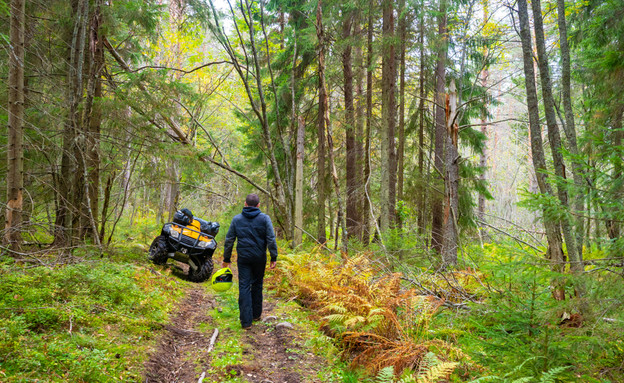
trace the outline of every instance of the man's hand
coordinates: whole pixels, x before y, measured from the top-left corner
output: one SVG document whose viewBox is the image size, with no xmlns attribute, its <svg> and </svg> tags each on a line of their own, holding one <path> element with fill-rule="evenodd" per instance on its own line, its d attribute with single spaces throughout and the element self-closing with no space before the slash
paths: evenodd
<svg viewBox="0 0 624 383">
<path fill-rule="evenodd" d="M 231 263 L 225 262 L 223 262 L 222 265 L 223 268 L 230 268 Z"/>
<path fill-rule="evenodd" d="M 273 269 L 271 270 L 275 269 L 276 265 L 276 261 L 271 261 L 270 264 L 270 269 Z"/>
</svg>

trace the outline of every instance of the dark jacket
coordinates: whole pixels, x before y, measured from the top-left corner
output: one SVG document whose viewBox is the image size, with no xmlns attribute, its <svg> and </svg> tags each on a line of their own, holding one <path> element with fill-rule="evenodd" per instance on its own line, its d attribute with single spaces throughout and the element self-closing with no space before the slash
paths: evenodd
<svg viewBox="0 0 624 383">
<path fill-rule="evenodd" d="M 224 262 L 230 263 L 234 241 L 238 239 L 237 247 L 238 261 L 251 262 L 266 262 L 266 252 L 268 247 L 272 262 L 276 261 L 277 255 L 277 246 L 273 226 L 269 216 L 261 212 L 258 207 L 244 207 L 242 213 L 235 216 L 232 221 L 226 236 L 224 247 Z"/>
</svg>

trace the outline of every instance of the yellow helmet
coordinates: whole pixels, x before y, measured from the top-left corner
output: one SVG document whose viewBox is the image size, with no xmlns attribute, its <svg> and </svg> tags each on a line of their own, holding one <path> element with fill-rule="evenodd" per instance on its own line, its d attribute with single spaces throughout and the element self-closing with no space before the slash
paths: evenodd
<svg viewBox="0 0 624 383">
<path fill-rule="evenodd" d="M 233 283 L 233 274 L 230 268 L 223 268 L 214 273 L 212 277 L 211 284 L 215 291 L 220 292 L 224 292 L 230 289 Z"/>
</svg>

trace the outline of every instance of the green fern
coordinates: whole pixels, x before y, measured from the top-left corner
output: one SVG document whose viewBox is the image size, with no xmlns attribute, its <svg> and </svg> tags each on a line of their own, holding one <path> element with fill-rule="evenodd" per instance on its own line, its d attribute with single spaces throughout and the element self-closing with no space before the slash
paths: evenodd
<svg viewBox="0 0 624 383">
<path fill-rule="evenodd" d="M 508 373 L 504 375 L 505 380 L 506 382 L 506 378 L 508 378 L 520 372 L 526 363 L 529 363 L 527 362 L 540 358 L 536 356 L 533 357 L 531 357 L 522 362 L 520 365 L 516 366 L 513 370 Z"/>
<path fill-rule="evenodd" d="M 347 321 L 349 317 L 347 315 L 341 314 L 332 314 L 325 316 L 323 319 L 327 320 L 330 324 L 344 324 L 346 320 Z"/>
<path fill-rule="evenodd" d="M 384 368 L 379 371 L 375 379 L 375 383 L 393 383 L 394 381 L 394 368 L 393 366 L 389 366 Z"/>
<path fill-rule="evenodd" d="M 410 374 L 400 379 L 397 383 L 418 383 L 416 379 L 415 375 L 410 373 Z"/>
<path fill-rule="evenodd" d="M 420 383 L 436 383 L 442 379 L 446 379 L 453 371 L 459 364 L 455 362 L 443 362 L 436 365 L 429 369 L 425 375 L 419 376 L 418 381 Z"/>
<path fill-rule="evenodd" d="M 504 379 L 498 376 L 485 376 L 473 380 L 467 383 L 480 383 L 493 382 L 497 382 L 504 381 Z"/>
<path fill-rule="evenodd" d="M 543 372 L 541 377 L 540 378 L 539 383 L 555 383 L 555 380 L 557 376 L 569 368 L 569 366 L 565 366 L 567 367 L 556 367 L 551 369 L 546 372 Z"/>
<path fill-rule="evenodd" d="M 556 378 L 563 372 L 569 368 L 569 366 L 563 367 L 556 367 L 542 373 L 539 379 L 533 376 L 527 376 L 512 380 L 509 378 L 513 375 L 520 372 L 525 363 L 538 357 L 533 357 L 526 360 L 521 364 L 517 366 L 510 372 L 501 377 L 497 376 L 487 376 L 476 379 L 469 382 L 470 383 L 500 382 L 507 383 L 528 383 L 532 382 L 543 383 L 556 383 Z"/>
<path fill-rule="evenodd" d="M 418 372 L 417 376 L 420 377 L 420 376 L 424 376 L 427 372 L 429 370 L 440 362 L 436 355 L 432 352 L 427 352 L 423 357 L 419 365 Z"/>
</svg>

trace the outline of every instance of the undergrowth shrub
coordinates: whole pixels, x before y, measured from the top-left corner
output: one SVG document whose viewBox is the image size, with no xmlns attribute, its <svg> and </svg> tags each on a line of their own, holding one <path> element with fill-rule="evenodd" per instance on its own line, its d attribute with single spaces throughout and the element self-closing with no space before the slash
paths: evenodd
<svg viewBox="0 0 624 383">
<path fill-rule="evenodd" d="M 0 265 L 0 381 L 7 382 L 46 381 L 57 382 L 107 382 L 112 380 L 132 381 L 141 380 L 140 367 L 143 363 L 152 333 L 166 322 L 168 312 L 182 290 L 173 286 L 178 281 L 153 274 L 149 269 L 132 265 L 98 261 L 50 268 L 40 267 L 25 269 L 8 262 Z"/>
<path fill-rule="evenodd" d="M 485 368 L 482 374 L 489 377 L 478 382 L 539 382 L 543 381 L 566 382 L 624 382 L 624 312 L 623 308 L 624 292 L 621 288 L 621 278 L 612 273 L 597 273 L 590 265 L 583 276 L 562 275 L 552 272 L 543 255 L 515 244 L 501 243 L 470 247 L 466 251 L 479 261 L 479 269 L 473 275 L 480 276 L 481 283 L 470 282 L 473 287 L 460 280 L 460 285 L 474 298 L 459 311 L 445 310 L 436 315 L 432 327 L 434 336 L 456 344 L 477 363 Z M 555 301 L 552 296 L 552 280 L 566 280 L 566 301 Z M 583 299 L 589 307 L 588 312 L 580 312 L 573 285 L 579 281 L 586 287 Z M 443 293 L 446 286 L 443 282 L 437 292 Z"/>
<path fill-rule="evenodd" d="M 341 260 L 319 252 L 283 256 L 280 263 L 282 272 L 274 282 L 279 293 L 296 298 L 316 312 L 321 322 L 321 327 L 335 339 L 345 355 L 352 358 L 352 366 L 361 366 L 373 374 L 392 366 L 393 375 L 413 374 L 418 377 L 423 368 L 434 375 L 435 381 L 448 377 L 457 364 L 448 361 L 467 358 L 460 349 L 445 341 L 428 338 L 430 320 L 444 302 L 431 296 L 420 296 L 401 286 L 401 273 L 384 273 L 379 264 L 371 262 L 367 254 L 361 254 Z M 433 353 L 446 368 L 435 373 L 433 365 L 427 367 L 425 356 Z"/>
</svg>

